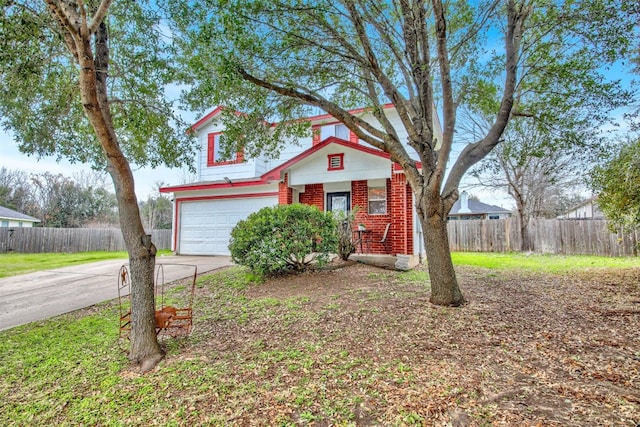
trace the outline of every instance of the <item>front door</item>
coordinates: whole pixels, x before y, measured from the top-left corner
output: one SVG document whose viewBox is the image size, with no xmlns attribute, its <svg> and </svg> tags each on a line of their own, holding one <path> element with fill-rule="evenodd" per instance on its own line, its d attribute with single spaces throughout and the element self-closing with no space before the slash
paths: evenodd
<svg viewBox="0 0 640 427">
<path fill-rule="evenodd" d="M 327 201 L 326 205 L 327 207 L 327 211 L 338 212 L 343 212 L 345 216 L 349 214 L 351 207 L 350 196 L 350 192 L 335 192 L 333 193 L 327 193 Z"/>
</svg>

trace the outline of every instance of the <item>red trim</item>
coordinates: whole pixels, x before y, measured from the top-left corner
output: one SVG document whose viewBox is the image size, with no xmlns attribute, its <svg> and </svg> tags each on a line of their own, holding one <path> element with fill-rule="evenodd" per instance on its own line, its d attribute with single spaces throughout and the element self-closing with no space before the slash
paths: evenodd
<svg viewBox="0 0 640 427">
<path fill-rule="evenodd" d="M 327 170 L 329 171 L 342 170 L 344 169 L 344 153 L 338 153 L 334 154 L 330 154 L 327 156 L 328 160 L 328 166 Z M 332 158 L 336 158 L 334 157 L 339 157 L 339 165 L 334 167 L 332 165 Z"/>
<path fill-rule="evenodd" d="M 347 141 L 334 137 L 329 137 L 320 143 L 299 154 L 288 161 L 262 175 L 262 180 L 269 180 L 280 179 L 281 172 L 302 160 L 331 144 L 336 144 L 355 150 L 387 159 L 390 159 L 390 154 L 377 149 L 371 148 L 357 144 L 353 144 Z"/>
<path fill-rule="evenodd" d="M 312 128 L 312 146 L 314 146 L 320 143 L 321 133 L 321 125 L 313 125 Z"/>
<path fill-rule="evenodd" d="M 207 200 L 228 199 L 248 198 L 257 197 L 266 197 L 273 196 L 278 197 L 279 193 L 277 192 L 254 193 L 213 196 L 206 196 L 194 197 L 180 198 L 175 200 L 175 229 L 173 239 L 173 245 L 174 251 L 178 250 L 177 244 L 180 225 L 179 205 L 184 202 L 199 201 Z"/>
<path fill-rule="evenodd" d="M 222 134 L 219 132 L 216 133 L 209 133 L 207 136 L 207 166 L 212 166 L 215 162 L 214 154 L 215 148 L 215 139 L 216 135 Z"/>
<path fill-rule="evenodd" d="M 216 136 L 224 134 L 222 132 L 214 132 L 207 134 L 207 167 L 212 167 L 225 165 L 242 163 L 244 160 L 244 151 L 242 150 L 235 153 L 235 159 L 228 160 L 224 161 L 215 161 L 215 140 Z"/>
<path fill-rule="evenodd" d="M 354 144 L 359 144 L 359 138 L 353 131 L 349 130 L 350 134 L 350 142 Z"/>
<path fill-rule="evenodd" d="M 264 185 L 269 183 L 266 179 L 258 179 L 258 180 L 235 182 L 230 183 L 224 182 L 218 182 L 203 184 L 195 185 L 191 185 L 187 184 L 169 187 L 161 187 L 160 190 L 161 193 L 167 193 L 185 191 L 191 191 L 206 190 L 228 188 L 245 187 L 249 186 Z"/>
<path fill-rule="evenodd" d="M 193 132 L 209 121 L 212 118 L 219 114 L 224 108 L 223 106 L 219 106 L 215 108 L 215 109 L 198 120 L 188 129 L 188 132 Z M 302 120 L 306 120 L 311 121 L 332 119 L 338 121 L 335 117 L 330 114 L 326 113 L 320 115 L 299 119 Z M 371 111 L 373 109 L 370 107 L 361 107 L 356 109 L 347 110 L 348 113 L 353 114 L 359 114 L 367 111 Z M 394 103 L 389 103 L 382 105 L 383 110 L 384 109 L 394 108 Z M 277 125 L 277 123 L 268 124 L 272 127 Z"/>
<path fill-rule="evenodd" d="M 392 168 L 393 171 L 396 172 L 403 172 L 403 170 L 400 164 L 396 162 L 394 162 Z M 419 161 L 415 161 L 415 164 L 418 169 L 422 169 L 422 163 Z"/>
<path fill-rule="evenodd" d="M 218 114 L 218 113 L 225 107 L 219 106 L 212 111 L 197 121 L 191 126 L 189 130 L 192 132 L 195 131 L 205 123 Z"/>
</svg>

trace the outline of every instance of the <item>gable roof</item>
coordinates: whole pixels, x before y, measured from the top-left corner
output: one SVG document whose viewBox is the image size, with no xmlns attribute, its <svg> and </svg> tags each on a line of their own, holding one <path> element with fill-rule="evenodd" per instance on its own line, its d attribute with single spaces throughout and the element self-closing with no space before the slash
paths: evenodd
<svg viewBox="0 0 640 427">
<path fill-rule="evenodd" d="M 390 159 L 390 155 L 380 150 L 359 144 L 355 144 L 336 137 L 328 137 L 326 139 L 296 156 L 258 177 L 241 179 L 237 179 L 226 181 L 222 180 L 206 182 L 199 182 L 174 186 L 160 187 L 159 192 L 166 193 L 180 191 L 205 190 L 238 187 L 255 186 L 269 184 L 269 182 L 280 180 L 282 172 L 314 154 L 326 147 L 333 144 L 345 147 L 350 149 L 379 157 L 385 159 Z"/>
<path fill-rule="evenodd" d="M 191 131 L 197 131 L 201 127 L 210 121 L 221 112 L 225 108 L 222 106 L 218 106 L 210 112 L 206 114 L 195 122 L 189 129 Z M 310 122 L 331 120 L 338 121 L 330 114 L 324 113 L 322 114 L 301 118 L 300 121 L 308 121 Z M 349 114 L 360 114 L 372 110 L 370 107 L 361 107 L 348 110 Z M 382 109 L 389 109 L 394 107 L 393 103 L 390 103 L 382 105 Z M 276 123 L 272 123 L 269 125 L 277 125 L 277 121 Z M 438 127 L 439 125 L 439 117 L 438 119 Z"/>
<path fill-rule="evenodd" d="M 275 168 L 262 175 L 262 179 L 269 180 L 280 179 L 281 173 L 292 166 L 319 151 L 332 144 L 339 145 L 354 150 L 386 159 L 390 159 L 390 155 L 387 153 L 380 150 L 359 144 L 355 144 L 351 142 L 333 136 L 327 138 L 314 146 L 306 150 Z"/>
<path fill-rule="evenodd" d="M 0 207 L 0 219 L 18 220 L 22 221 L 35 222 L 40 222 L 40 220 L 38 219 L 11 209 L 1 206 Z"/>
<path fill-rule="evenodd" d="M 449 214 L 450 215 L 468 215 L 477 214 L 500 213 L 510 213 L 511 211 L 507 209 L 493 205 L 490 205 L 485 203 L 470 199 L 468 201 L 468 207 L 471 212 L 459 213 L 458 212 L 461 206 L 461 201 L 460 199 L 455 202 Z"/>
</svg>

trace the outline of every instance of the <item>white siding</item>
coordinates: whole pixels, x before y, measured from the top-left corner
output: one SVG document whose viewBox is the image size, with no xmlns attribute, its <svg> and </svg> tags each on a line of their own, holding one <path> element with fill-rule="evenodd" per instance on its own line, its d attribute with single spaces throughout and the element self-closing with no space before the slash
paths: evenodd
<svg viewBox="0 0 640 427">
<path fill-rule="evenodd" d="M 362 152 L 339 145 L 329 145 L 316 153 L 308 159 L 303 160 L 293 166 L 290 172 L 289 185 L 300 185 L 316 183 L 320 182 L 325 183 L 358 180 L 382 178 L 387 178 L 391 170 L 391 164 L 390 160 L 380 157 L 373 156 Z M 339 154 L 344 152 L 344 169 L 327 171 L 328 163 L 327 156 L 331 154 Z"/>
</svg>

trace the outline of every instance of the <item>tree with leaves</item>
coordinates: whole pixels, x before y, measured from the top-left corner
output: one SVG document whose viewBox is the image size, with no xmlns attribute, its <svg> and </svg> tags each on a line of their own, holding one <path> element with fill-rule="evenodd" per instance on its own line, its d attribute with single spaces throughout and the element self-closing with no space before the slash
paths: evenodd
<svg viewBox="0 0 640 427">
<path fill-rule="evenodd" d="M 163 357 L 155 334 L 154 273 L 156 248 L 142 226 L 130 163 L 154 166 L 162 164 L 172 167 L 192 160 L 193 144 L 185 133 L 174 129 L 182 123 L 164 93 L 174 74 L 173 66 L 168 60 L 165 37 L 155 4 L 143 2 L 123 3 L 106 0 L 13 0 L 2 2 L 0 22 L 0 110 L 3 126 L 12 130 L 22 152 L 40 156 L 53 155 L 66 158 L 74 162 L 86 162 L 108 172 L 113 182 L 118 203 L 119 220 L 129 256 L 132 287 L 132 322 L 130 359 L 144 370 L 151 369 Z"/>
<path fill-rule="evenodd" d="M 148 195 L 147 200 L 140 202 L 140 208 L 144 226 L 147 230 L 162 229 L 171 229 L 172 225 L 172 209 L 173 205 L 171 200 L 166 196 L 160 193 L 159 189 L 166 184 L 162 182 L 156 182 L 154 194 Z"/>
<path fill-rule="evenodd" d="M 594 168 L 592 174 L 592 187 L 598 198 L 598 205 L 612 223 L 613 227 L 629 230 L 634 230 L 640 227 L 640 138 L 628 140 L 620 145 L 616 154 L 601 165 Z"/>
<path fill-rule="evenodd" d="M 25 172 L 16 170 L 10 170 L 3 166 L 0 170 L 0 205 L 32 216 L 37 216 L 37 207 L 34 198 L 32 187 L 30 183 L 29 175 Z"/>
<path fill-rule="evenodd" d="M 577 189 L 585 182 L 590 158 L 601 151 L 599 140 L 591 141 L 585 139 L 574 142 L 569 142 L 556 138 L 553 133 L 543 129 L 532 118 L 513 118 L 503 136 L 503 141 L 476 167 L 472 169 L 471 175 L 475 177 L 479 186 L 495 191 L 504 190 L 514 199 L 519 220 L 521 243 L 521 251 L 532 251 L 529 233 L 529 223 L 531 218 L 544 217 L 555 217 L 561 213 L 557 211 L 568 194 Z"/>
<path fill-rule="evenodd" d="M 219 103 L 228 107 L 223 118 L 228 139 L 243 145 L 247 153 L 261 149 L 274 152 L 283 135 L 310 132 L 298 118 L 309 116 L 309 106 L 322 109 L 346 125 L 361 140 L 390 154 L 392 160 L 401 166 L 415 196 L 415 208 L 424 233 L 431 287 L 431 303 L 456 306 L 464 302 L 450 257 L 446 225 L 447 215 L 458 197 L 458 185 L 467 171 L 495 148 L 513 114 L 519 111 L 517 89 L 535 76 L 547 84 L 537 89 L 549 94 L 581 91 L 574 81 L 577 74 L 595 72 L 580 65 L 587 56 L 607 61 L 626 48 L 629 19 L 619 12 L 614 0 L 551 2 L 532 0 L 477 1 L 365 0 L 316 1 L 300 0 L 212 0 L 192 3 L 169 1 L 178 37 L 173 39 L 182 51 L 185 70 L 184 81 L 194 86 L 185 98 L 194 107 L 206 108 Z M 453 148 L 457 125 L 457 110 L 460 105 L 491 110 L 490 126 L 485 133 L 466 145 L 455 158 Z M 379 123 L 365 122 L 358 114 L 348 112 L 355 107 L 367 107 Z M 438 115 L 442 118 L 442 137 L 438 137 L 433 118 Z M 264 122 L 280 122 L 274 130 Z M 391 102 L 396 108 L 392 111 L 382 107 Z M 399 138 L 399 127 L 407 137 Z"/>
</svg>

